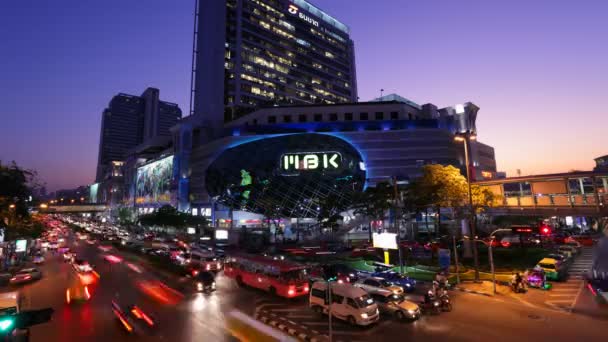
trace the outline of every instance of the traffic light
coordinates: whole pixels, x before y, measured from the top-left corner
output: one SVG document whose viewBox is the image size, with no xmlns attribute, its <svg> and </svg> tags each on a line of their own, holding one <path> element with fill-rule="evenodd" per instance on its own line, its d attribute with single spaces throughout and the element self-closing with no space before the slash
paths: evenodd
<svg viewBox="0 0 608 342">
<path fill-rule="evenodd" d="M 12 316 L 8 316 L 0 318 L 0 334 L 3 334 L 12 331 L 15 325 L 15 318 Z"/>
<path fill-rule="evenodd" d="M 542 225 L 540 230 L 541 232 L 541 234 L 545 235 L 549 235 L 551 234 L 551 230 L 549 226 L 546 225 Z"/>
</svg>

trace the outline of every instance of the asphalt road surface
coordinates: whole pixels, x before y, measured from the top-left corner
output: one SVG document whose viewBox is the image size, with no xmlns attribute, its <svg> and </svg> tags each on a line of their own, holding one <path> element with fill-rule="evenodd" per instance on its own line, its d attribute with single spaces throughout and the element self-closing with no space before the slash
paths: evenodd
<svg viewBox="0 0 608 342">
<path fill-rule="evenodd" d="M 152 318 L 155 323 L 153 328 L 147 330 L 141 338 L 147 341 L 192 341 L 196 340 L 219 341 L 235 341 L 224 327 L 224 315 L 228 308 L 240 307 L 244 310 L 253 309 L 253 305 L 242 291 L 226 279 L 218 278 L 218 291 L 209 295 L 186 293 L 179 295 L 169 289 L 156 296 L 151 295 L 136 284 L 155 283 L 159 280 L 143 267 L 137 267 L 144 272 L 139 273 L 128 267 L 125 262 L 114 264 L 105 261 L 103 257 L 106 253 L 93 246 L 78 241 L 78 245 L 74 249 L 79 257 L 89 261 L 100 275 L 99 281 L 90 287 L 91 299 L 86 303 L 67 305 L 65 293 L 69 283 L 69 274 L 73 271 L 70 264 L 63 262 L 61 254 L 47 253 L 45 264 L 39 267 L 43 273 L 43 277 L 40 281 L 21 287 L 21 293 L 26 296 L 23 307 L 35 309 L 50 307 L 56 309 L 51 322 L 33 327 L 31 331 L 32 341 L 122 341 L 133 340 L 134 336 L 130 336 L 117 320 L 111 310 L 111 302 L 114 298 L 124 307 L 130 304 L 137 305 Z M 115 250 L 109 254 L 120 255 Z M 172 299 L 165 301 L 163 295 Z"/>
<path fill-rule="evenodd" d="M 271 314 L 278 320 L 291 323 L 309 336 L 315 335 L 322 339 L 328 334 L 327 317 L 315 315 L 307 308 L 307 299 L 283 300 L 257 290 L 237 287 L 232 280 L 219 275 L 217 279 L 218 290 L 210 295 L 193 294 L 187 282 L 168 280 L 136 261 L 131 261 L 132 268 L 125 261 L 113 265 L 104 260 L 104 254 L 122 255 L 116 251 L 102 251 L 95 245 L 89 245 L 80 241 L 74 248 L 78 255 L 92 264 L 101 276 L 97 285 L 91 287 L 92 299 L 84 304 L 65 305 L 65 291 L 68 285 L 71 265 L 63 262 L 61 255 L 48 254 L 45 264 L 40 267 L 44 275 L 40 281 L 21 287 L 21 291 L 26 297 L 24 306 L 32 308 L 52 307 L 56 310 L 51 322 L 34 327 L 31 331 L 32 341 L 125 341 L 129 340 L 166 341 L 235 341 L 225 329 L 224 315 L 234 307 L 250 315 L 261 312 Z M 453 293 L 454 311 L 436 316 L 424 316 L 416 322 L 400 322 L 390 318 L 383 318 L 379 324 L 368 328 L 352 327 L 334 319 L 333 332 L 334 341 L 433 341 L 437 340 L 454 341 L 600 341 L 606 338 L 605 326 L 608 322 L 600 317 L 562 311 L 523 302 L 463 293 Z M 139 338 L 127 334 L 113 314 L 109 305 L 114 297 L 122 304 L 136 304 L 154 319 L 155 327 Z M 141 284 L 157 283 L 160 279 L 171 288 L 160 295 L 151 294 Z"/>
</svg>

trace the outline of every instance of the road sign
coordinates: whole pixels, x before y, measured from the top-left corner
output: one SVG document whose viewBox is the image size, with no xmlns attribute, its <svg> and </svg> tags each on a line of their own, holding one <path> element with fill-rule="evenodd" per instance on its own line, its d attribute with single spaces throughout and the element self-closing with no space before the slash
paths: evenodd
<svg viewBox="0 0 608 342">
<path fill-rule="evenodd" d="M 439 265 L 441 269 L 448 269 L 451 263 L 450 251 L 447 249 L 439 249 L 438 253 L 438 257 Z"/>
</svg>

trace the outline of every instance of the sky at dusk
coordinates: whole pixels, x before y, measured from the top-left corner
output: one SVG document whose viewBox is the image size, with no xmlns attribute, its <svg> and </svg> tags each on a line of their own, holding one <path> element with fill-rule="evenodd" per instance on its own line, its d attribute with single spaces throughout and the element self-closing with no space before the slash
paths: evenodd
<svg viewBox="0 0 608 342">
<path fill-rule="evenodd" d="M 545 1 L 325 0 L 314 0 L 314 4 L 350 26 L 356 50 L 359 95 L 361 100 L 369 100 L 381 93 L 397 93 L 419 104 L 431 102 L 440 107 L 471 101 L 481 107 L 477 121 L 479 140 L 495 148 L 498 169 L 514 175 L 517 168 L 526 174 L 568 171 L 572 169 L 592 169 L 594 157 L 606 154 L 608 77 L 608 1 Z M 14 160 L 24 167 L 36 169 L 50 190 L 88 184 L 94 180 L 98 149 L 101 113 L 113 95 L 121 92 L 139 95 L 148 86 L 160 88 L 162 100 L 178 103 L 185 114 L 188 110 L 194 0 L 114 0 L 94 1 L 72 0 L 0 1 L 0 161 Z"/>
</svg>

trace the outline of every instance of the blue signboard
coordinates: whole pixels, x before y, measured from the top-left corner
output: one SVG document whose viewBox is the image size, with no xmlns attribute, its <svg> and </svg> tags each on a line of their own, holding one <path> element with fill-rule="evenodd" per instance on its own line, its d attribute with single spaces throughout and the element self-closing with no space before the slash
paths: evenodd
<svg viewBox="0 0 608 342">
<path fill-rule="evenodd" d="M 451 263 L 450 251 L 447 249 L 439 249 L 438 257 L 439 265 L 441 269 L 448 269 Z"/>
</svg>

